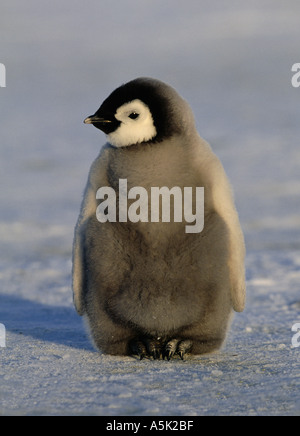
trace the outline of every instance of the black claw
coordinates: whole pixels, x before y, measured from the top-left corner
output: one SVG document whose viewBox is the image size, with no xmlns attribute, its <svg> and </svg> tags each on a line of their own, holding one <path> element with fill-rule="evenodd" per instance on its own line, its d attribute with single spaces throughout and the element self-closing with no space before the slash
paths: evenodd
<svg viewBox="0 0 300 436">
<path fill-rule="evenodd" d="M 159 360 L 161 356 L 161 354 L 160 350 L 156 350 L 156 352 L 154 354 L 154 358 L 155 360 Z"/>
<path fill-rule="evenodd" d="M 177 349 L 178 340 L 176 339 L 174 339 L 170 341 L 165 345 L 165 354 L 169 362 L 171 359 L 174 355 Z"/>
<path fill-rule="evenodd" d="M 183 340 L 185 341 L 180 342 L 178 346 L 177 352 L 183 362 L 184 359 L 184 355 L 190 351 L 192 347 L 192 341 L 188 340 Z"/>
<path fill-rule="evenodd" d="M 188 340 L 183 340 L 173 339 L 167 342 L 161 338 L 153 339 L 143 337 L 139 339 L 133 340 L 130 344 L 130 349 L 133 354 L 139 357 L 140 361 L 146 358 L 153 358 L 153 360 L 158 360 L 161 358 L 166 359 L 166 357 L 169 362 L 173 358 L 176 353 L 180 358 L 183 362 L 186 354 L 191 350 L 192 346 L 192 341 Z"/>
<path fill-rule="evenodd" d="M 157 338 L 156 340 L 152 339 L 146 339 L 145 342 L 147 350 L 147 354 L 148 352 L 149 356 L 152 356 L 154 360 L 156 360 L 160 359 L 161 353 L 161 344 L 159 340 Z"/>
<path fill-rule="evenodd" d="M 183 362 L 184 360 L 184 354 L 181 350 L 179 353 L 178 351 L 178 354 Z"/>
<path fill-rule="evenodd" d="M 132 341 L 130 345 L 131 352 L 135 355 L 139 356 L 140 360 L 143 360 L 145 356 L 146 358 L 147 353 L 146 349 L 144 345 L 141 341 Z"/>
<path fill-rule="evenodd" d="M 168 351 L 167 354 L 167 360 L 170 361 L 174 354 L 172 351 Z"/>
<path fill-rule="evenodd" d="M 154 360 L 156 360 L 160 359 L 161 354 L 159 349 L 155 349 L 157 350 L 154 350 L 153 354 Z"/>
</svg>

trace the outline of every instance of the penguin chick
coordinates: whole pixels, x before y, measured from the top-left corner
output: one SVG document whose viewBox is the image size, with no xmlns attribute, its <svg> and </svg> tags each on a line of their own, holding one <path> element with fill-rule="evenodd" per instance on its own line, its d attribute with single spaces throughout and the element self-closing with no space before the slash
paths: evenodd
<svg viewBox="0 0 300 436">
<path fill-rule="evenodd" d="M 85 119 L 85 124 L 92 124 L 106 134 L 108 141 L 92 165 L 75 233 L 73 252 L 73 289 L 75 306 L 79 314 L 85 317 L 95 345 L 102 352 L 114 355 L 137 355 L 141 358 L 147 357 L 171 359 L 177 353 L 182 359 L 186 353 L 201 354 L 216 351 L 222 346 L 234 311 L 243 312 L 245 303 L 245 251 L 244 240 L 229 183 L 221 163 L 208 144 L 197 133 L 193 114 L 190 107 L 173 88 L 160 81 L 149 78 L 138 78 L 116 89 L 104 102 L 95 114 Z M 187 188 L 204 188 L 203 231 L 185 232 L 187 220 L 175 219 L 175 188 L 185 194 Z M 162 210 L 157 213 L 150 199 L 154 187 L 169 189 L 169 220 L 162 220 Z M 135 211 L 136 219 L 128 220 L 130 209 Z M 128 216 L 124 214 L 124 203 L 128 208 Z M 127 182 L 120 191 L 120 181 Z M 99 196 L 102 187 L 105 195 Z M 154 215 L 160 219 L 151 220 Z M 125 185 L 128 193 L 123 193 Z"/>
</svg>

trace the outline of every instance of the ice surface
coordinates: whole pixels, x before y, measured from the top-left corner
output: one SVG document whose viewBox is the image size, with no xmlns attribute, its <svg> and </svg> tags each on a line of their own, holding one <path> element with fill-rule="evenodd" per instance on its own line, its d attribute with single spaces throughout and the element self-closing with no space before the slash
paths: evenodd
<svg viewBox="0 0 300 436">
<path fill-rule="evenodd" d="M 0 323 L 6 326 L 6 348 L 0 348 L 0 414 L 37 415 L 81 414 L 112 415 L 300 415 L 300 348 L 292 348 L 292 326 L 300 321 L 300 148 L 300 91 L 291 86 L 292 64 L 299 62 L 300 6 L 298 0 L 253 0 L 249 2 L 228 0 L 224 6 L 217 1 L 182 0 L 126 0 L 118 2 L 92 0 L 87 3 L 55 0 L 47 4 L 36 0 L 12 0 L 1 6 L 0 47 L 0 62 L 6 66 L 6 88 L 0 88 Z M 185 361 L 158 362 L 100 355 L 91 346 L 81 320 L 73 310 L 71 290 L 71 251 L 73 232 L 89 167 L 105 139 L 98 131 L 83 125 L 83 119 L 95 111 L 106 96 L 118 85 L 141 75 L 156 77 L 173 85 L 192 104 L 200 134 L 209 141 L 222 161 L 233 185 L 248 248 L 247 263 L 248 298 L 246 312 L 236 315 L 225 347 L 220 353 L 210 356 L 189 358 Z"/>
</svg>

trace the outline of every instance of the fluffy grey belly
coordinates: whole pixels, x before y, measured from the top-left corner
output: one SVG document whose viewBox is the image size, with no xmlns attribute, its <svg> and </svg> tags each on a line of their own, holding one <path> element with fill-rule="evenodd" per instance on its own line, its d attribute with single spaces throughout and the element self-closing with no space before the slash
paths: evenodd
<svg viewBox="0 0 300 436">
<path fill-rule="evenodd" d="M 150 274 L 148 270 L 143 277 L 136 278 L 134 273 L 126 279 L 117 293 L 107 301 L 107 308 L 109 312 L 115 319 L 152 335 L 156 335 L 160 336 L 175 331 L 192 324 L 200 319 L 204 308 L 207 303 L 205 293 L 200 290 L 188 271 L 184 277 L 178 277 L 171 271 L 165 271 L 163 277 L 156 273 Z"/>
</svg>

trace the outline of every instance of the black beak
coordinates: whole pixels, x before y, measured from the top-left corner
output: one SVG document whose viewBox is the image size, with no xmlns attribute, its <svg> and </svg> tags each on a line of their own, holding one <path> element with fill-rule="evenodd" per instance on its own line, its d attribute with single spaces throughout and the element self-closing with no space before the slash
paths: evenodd
<svg viewBox="0 0 300 436">
<path fill-rule="evenodd" d="M 112 121 L 104 118 L 99 117 L 96 115 L 92 115 L 94 116 L 90 116 L 84 120 L 84 123 L 87 124 L 103 124 L 104 126 L 108 124 L 108 123 L 112 123 Z"/>
<path fill-rule="evenodd" d="M 102 117 L 96 114 L 91 116 L 90 116 L 84 120 L 85 125 L 86 124 L 91 124 L 102 131 L 106 134 L 109 134 L 116 130 L 120 124 L 120 122 L 114 118 L 112 120 L 110 116 L 106 117 Z"/>
</svg>

